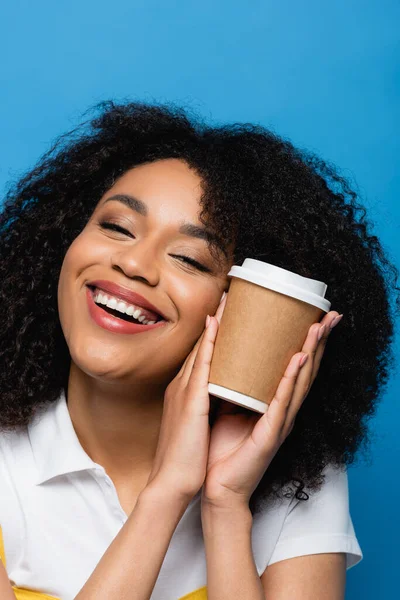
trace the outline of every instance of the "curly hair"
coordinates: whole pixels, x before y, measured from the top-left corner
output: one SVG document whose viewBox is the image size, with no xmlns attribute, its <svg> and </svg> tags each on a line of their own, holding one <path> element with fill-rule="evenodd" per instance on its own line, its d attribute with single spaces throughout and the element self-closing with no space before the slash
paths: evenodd
<svg viewBox="0 0 400 600">
<path fill-rule="evenodd" d="M 100 198 L 124 172 L 138 164 L 166 158 L 180 158 L 198 172 L 204 184 L 200 220 L 215 230 L 226 245 L 235 242 L 234 264 L 240 264 L 247 256 L 263 260 L 308 277 L 326 281 L 332 308 L 345 315 L 341 325 L 330 334 L 318 374 L 297 416 L 295 427 L 276 454 L 249 502 L 253 515 L 267 499 L 295 493 L 296 499 L 307 500 L 309 496 L 303 489 L 318 490 L 324 479 L 322 471 L 329 464 L 340 466 L 351 464 L 362 443 L 368 442 L 367 420 L 373 415 L 393 365 L 392 342 L 400 303 L 397 268 L 391 263 L 378 238 L 372 234 L 366 211 L 348 182 L 333 167 L 311 153 L 295 148 L 291 143 L 259 125 L 233 124 L 212 127 L 182 108 L 171 105 L 150 105 L 138 102 L 116 103 L 110 100 L 94 107 L 95 113 L 74 130 L 58 138 L 33 169 L 9 187 L 0 216 L 0 298 L 4 313 L 0 350 L 0 428 L 10 430 L 26 427 L 38 406 L 54 402 L 67 385 L 70 357 L 58 317 L 57 288 L 61 265 L 67 249 L 85 225 Z"/>
</svg>

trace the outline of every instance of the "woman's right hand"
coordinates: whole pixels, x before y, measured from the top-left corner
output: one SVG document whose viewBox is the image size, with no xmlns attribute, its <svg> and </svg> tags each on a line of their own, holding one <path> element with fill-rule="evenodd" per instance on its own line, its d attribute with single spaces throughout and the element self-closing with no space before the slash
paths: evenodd
<svg viewBox="0 0 400 600">
<path fill-rule="evenodd" d="M 202 487 L 206 474 L 210 436 L 209 416 L 210 410 L 210 398 L 208 390 L 208 383 L 211 361 L 218 328 L 226 302 L 226 295 L 221 302 L 213 319 L 205 329 L 176 376 L 167 387 L 164 398 L 164 405 L 158 443 L 152 468 L 146 487 L 159 488 L 165 493 L 171 493 L 189 502 Z"/>
</svg>

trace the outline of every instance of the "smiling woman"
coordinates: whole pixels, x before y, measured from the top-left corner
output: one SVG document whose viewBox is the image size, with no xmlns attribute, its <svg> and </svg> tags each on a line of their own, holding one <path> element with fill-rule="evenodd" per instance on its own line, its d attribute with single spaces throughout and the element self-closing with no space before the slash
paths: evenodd
<svg viewBox="0 0 400 600">
<path fill-rule="evenodd" d="M 372 414 L 390 374 L 394 314 L 399 304 L 397 273 L 366 220 L 364 209 L 344 178 L 315 156 L 301 151 L 259 125 L 206 126 L 175 106 L 101 103 L 93 119 L 57 141 L 36 167 L 9 190 L 0 219 L 0 299 L 6 315 L 0 349 L 0 524 L 4 540 L 0 568 L 0 592 L 19 599 L 48 597 L 83 600 L 123 597 L 157 600 L 236 598 L 279 600 L 296 591 L 296 598 L 343 598 L 346 570 L 363 558 L 350 517 L 346 469 L 368 436 L 366 421 Z M 301 353 L 294 354 L 265 416 L 209 396 L 207 385 L 211 357 L 230 282 L 228 271 L 248 257 L 264 260 L 304 276 L 328 282 L 333 311 L 311 327 Z"/>
</svg>

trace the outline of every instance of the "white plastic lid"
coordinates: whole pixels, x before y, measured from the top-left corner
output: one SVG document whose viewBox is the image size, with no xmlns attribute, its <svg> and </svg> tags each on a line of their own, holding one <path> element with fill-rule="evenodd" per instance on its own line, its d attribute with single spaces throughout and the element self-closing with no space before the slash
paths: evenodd
<svg viewBox="0 0 400 600">
<path fill-rule="evenodd" d="M 327 289 L 327 285 L 320 281 L 304 277 L 292 272 L 276 266 L 256 259 L 246 258 L 241 266 L 237 265 L 232 266 L 227 276 L 240 278 L 261 286 L 298 299 L 318 307 L 328 313 L 332 304 L 324 297 Z"/>
</svg>

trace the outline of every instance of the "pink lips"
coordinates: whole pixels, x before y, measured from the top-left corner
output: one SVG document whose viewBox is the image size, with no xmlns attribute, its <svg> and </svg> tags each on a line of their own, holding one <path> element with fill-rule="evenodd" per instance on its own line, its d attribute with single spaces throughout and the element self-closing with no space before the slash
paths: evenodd
<svg viewBox="0 0 400 600">
<path fill-rule="evenodd" d="M 90 281 L 86 284 L 91 287 L 95 287 L 100 289 L 126 301 L 128 303 L 146 309 L 155 314 L 150 316 L 149 315 L 149 320 L 157 320 L 161 316 L 162 319 L 167 320 L 167 319 L 158 308 L 153 305 L 145 298 L 139 294 L 129 289 L 107 280 L 96 280 L 94 281 Z"/>
<path fill-rule="evenodd" d="M 165 325 L 166 321 L 162 320 L 152 325 L 140 325 L 123 320 L 108 313 L 95 303 L 94 300 L 92 291 L 87 286 L 86 291 L 86 297 L 90 316 L 96 324 L 105 329 L 114 333 L 127 334 L 134 334 L 152 330 L 152 329 L 159 328 Z M 118 292 L 118 297 L 123 297 L 119 294 Z M 96 285 L 94 283 L 89 285 Z M 132 300 L 129 301 L 133 303 Z"/>
</svg>

